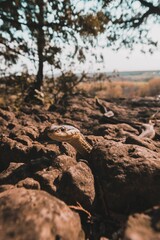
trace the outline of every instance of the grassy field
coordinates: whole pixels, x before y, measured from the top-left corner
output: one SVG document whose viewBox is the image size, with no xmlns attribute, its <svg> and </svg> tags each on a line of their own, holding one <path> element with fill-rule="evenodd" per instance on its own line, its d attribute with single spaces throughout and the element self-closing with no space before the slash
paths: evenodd
<svg viewBox="0 0 160 240">
<path fill-rule="evenodd" d="M 51 78 L 46 78 L 44 82 L 43 93 L 44 91 L 44 104 L 50 104 L 55 103 L 56 99 L 60 99 L 66 93 L 70 94 L 78 92 L 86 96 L 90 97 L 94 97 L 96 96 L 100 98 L 132 98 L 150 96 L 156 97 L 156 96 L 160 95 L 160 77 L 158 76 L 154 77 L 149 80 L 142 80 L 132 79 L 127 80 L 127 77 L 125 80 L 120 78 L 112 79 L 107 80 L 107 78 L 100 79 L 92 76 L 91 77 L 80 83 L 70 91 L 69 91 L 72 85 L 72 78 L 67 79 L 68 84 L 64 78 L 60 83 L 58 78 L 55 79 Z M 0 79 L 0 106 L 8 106 L 6 105 L 13 106 L 11 105 L 20 106 L 23 104 L 24 96 L 26 96 L 28 90 L 27 90 L 34 81 L 35 76 L 23 76 L 16 77 L 18 76 L 11 76 Z"/>
<path fill-rule="evenodd" d="M 95 96 L 103 98 L 117 98 L 121 97 L 130 98 L 136 97 L 155 96 L 160 95 L 160 77 L 156 77 L 154 78 L 153 78 L 148 81 L 123 81 L 119 80 L 113 81 L 104 81 L 88 82 L 84 82 L 79 84 L 78 89 L 82 91 L 83 92 L 87 92 L 90 96 L 94 97 Z"/>
</svg>

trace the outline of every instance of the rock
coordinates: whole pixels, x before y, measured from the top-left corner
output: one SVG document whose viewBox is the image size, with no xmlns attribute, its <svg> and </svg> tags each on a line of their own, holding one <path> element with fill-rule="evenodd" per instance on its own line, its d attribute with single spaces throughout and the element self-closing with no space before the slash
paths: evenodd
<svg viewBox="0 0 160 240">
<path fill-rule="evenodd" d="M 129 132 L 129 133 L 138 134 L 138 130 L 137 130 L 128 124 L 123 123 L 119 124 L 111 124 L 107 123 L 109 124 L 102 124 L 98 125 L 95 129 L 94 127 L 94 132 L 96 135 L 100 135 L 105 137 L 107 140 L 108 138 L 109 137 L 115 140 L 116 138 L 117 140 L 117 136 L 119 137 L 118 135 L 120 130 L 123 130 Z"/>
<path fill-rule="evenodd" d="M 15 186 L 10 184 L 5 184 L 7 185 L 0 185 L 0 193 L 11 189 L 15 188 Z"/>
<path fill-rule="evenodd" d="M 22 143 L 22 144 L 27 146 L 30 147 L 32 146 L 32 142 L 30 138 L 27 136 L 23 135 L 19 135 L 19 136 L 15 138 L 16 141 Z"/>
<path fill-rule="evenodd" d="M 28 149 L 26 145 L 24 145 L 21 143 L 8 137 L 4 135 L 4 136 L 1 137 L 0 144 L 0 166 L 2 166 L 6 164 L 8 164 L 12 161 L 17 162 L 25 162 L 27 157 Z"/>
<path fill-rule="evenodd" d="M 0 170 L 2 167 L 2 170 L 8 167 L 9 163 L 12 162 L 28 162 L 30 158 L 31 159 L 35 159 L 43 156 L 54 157 L 60 153 L 59 148 L 59 147 L 53 144 L 47 145 L 45 145 L 35 141 L 34 142 L 26 136 L 20 136 L 15 139 L 12 139 L 6 136 L 3 136 L 0 141 Z"/>
<path fill-rule="evenodd" d="M 24 138 L 24 137 L 28 137 L 27 142 L 28 144 L 28 142 L 32 142 L 32 140 L 34 140 L 39 137 L 39 133 L 38 128 L 34 126 L 34 122 L 32 122 L 32 125 L 28 126 L 26 126 L 26 124 L 23 120 L 22 122 L 24 125 L 18 124 L 17 123 L 13 129 L 11 129 L 10 133 L 10 137 L 14 139 L 16 138 L 20 138 L 20 140 Z M 20 137 L 21 136 L 23 137 Z"/>
<path fill-rule="evenodd" d="M 29 150 L 28 157 L 30 159 L 42 158 L 40 157 L 44 156 L 52 158 L 58 155 L 59 153 L 60 155 L 59 147 L 57 145 L 53 144 L 45 144 L 45 145 L 35 141 L 36 142 L 33 142 L 32 146 Z"/>
<path fill-rule="evenodd" d="M 4 192 L 0 194 L 0 224 L 1 240 L 7 240 L 11 239 L 22 240 L 42 240 L 46 239 L 47 240 L 60 239 L 69 240 L 71 239 L 80 240 L 84 239 L 83 230 L 82 232 L 79 216 L 68 208 L 64 203 L 56 198 L 49 195 L 49 194 L 42 191 L 32 190 L 28 190 L 21 188 L 16 188 Z"/>
<path fill-rule="evenodd" d="M 54 183 L 56 179 L 60 175 L 60 171 L 50 166 L 50 167 L 42 169 L 43 170 L 37 171 L 34 175 L 34 179 L 35 177 L 40 184 L 42 189 L 53 195 L 57 194 L 56 193 L 57 187 L 56 189 L 56 184 L 54 184 Z"/>
<path fill-rule="evenodd" d="M 94 178 L 90 169 L 85 163 L 81 162 L 80 162 L 73 166 L 72 166 L 65 171 L 64 171 L 57 187 L 57 193 L 60 198 L 64 201 L 69 204 L 75 204 L 78 202 L 85 208 L 91 208 L 95 198 L 94 179 Z"/>
<path fill-rule="evenodd" d="M 103 188 L 104 194 L 108 202 L 109 208 L 116 211 L 123 212 L 129 212 L 139 210 L 143 210 L 154 205 L 158 203 L 160 199 L 160 162 L 159 160 L 160 154 L 143 147 L 135 145 L 124 144 L 120 142 L 108 141 L 107 140 L 102 143 L 93 149 L 91 153 L 90 165 L 94 172 L 94 174 L 98 175 L 99 180 Z"/>
<path fill-rule="evenodd" d="M 0 173 L 0 183 L 1 185 L 10 184 L 16 184 L 20 181 L 30 176 L 31 172 L 30 174 L 30 170 L 28 166 L 28 165 L 21 163 L 10 163 L 9 167 L 7 169 Z"/>
<path fill-rule="evenodd" d="M 27 163 L 17 163 L 11 162 L 8 168 L 2 172 L 0 174 L 0 183 L 1 185 L 10 184 L 14 184 L 18 187 L 22 187 L 22 186 L 28 189 L 42 189 L 54 195 L 55 195 L 57 189 L 56 180 L 61 173 L 66 170 L 72 166 L 77 164 L 76 160 L 68 156 L 64 155 L 59 155 L 58 157 L 51 159 L 44 157 L 33 159 L 31 160 Z"/>
<path fill-rule="evenodd" d="M 62 152 L 71 157 L 76 158 L 76 156 L 77 152 L 76 152 L 75 148 L 74 148 L 69 144 L 65 142 L 63 142 L 62 141 L 61 146 L 60 148 Z"/>
<path fill-rule="evenodd" d="M 16 186 L 19 187 L 23 187 L 27 189 L 35 189 L 40 190 L 40 186 L 39 182 L 33 179 L 28 177 L 28 178 L 25 179 L 18 182 Z"/>
<path fill-rule="evenodd" d="M 12 109 L 9 109 L 10 111 L 5 110 L 1 109 L 0 110 L 0 117 L 6 120 L 7 122 L 12 121 L 12 122 L 16 121 L 16 119 L 15 114 L 10 110 Z"/>
<path fill-rule="evenodd" d="M 125 240 L 160 240 L 160 207 L 158 206 L 142 213 L 137 213 L 130 216 L 129 217 L 124 229 L 123 238 Z"/>
<path fill-rule="evenodd" d="M 127 144 L 133 144 L 145 147 L 146 148 L 150 149 L 154 151 L 156 151 L 156 147 L 151 139 L 146 139 L 146 140 L 146 141 L 142 139 L 138 136 L 134 136 L 132 133 L 129 137 L 128 135 L 125 142 Z M 147 140 L 151 140 L 149 141 L 151 142 L 147 141 Z"/>
<path fill-rule="evenodd" d="M 30 163 L 30 170 L 32 173 L 33 178 L 37 180 L 40 184 L 42 189 L 53 195 L 55 195 L 57 190 L 57 180 L 61 173 L 72 166 L 76 164 L 77 164 L 76 160 L 68 156 L 64 155 L 60 155 L 52 159 L 48 159 L 44 157 L 39 158 L 37 159 L 33 159 Z"/>
<path fill-rule="evenodd" d="M 60 171 L 61 171 L 61 172 L 66 170 L 72 166 L 76 165 L 77 163 L 76 159 L 73 158 L 64 154 L 62 155 L 60 155 L 55 158 L 54 159 L 52 163 L 52 166 Z"/>
</svg>

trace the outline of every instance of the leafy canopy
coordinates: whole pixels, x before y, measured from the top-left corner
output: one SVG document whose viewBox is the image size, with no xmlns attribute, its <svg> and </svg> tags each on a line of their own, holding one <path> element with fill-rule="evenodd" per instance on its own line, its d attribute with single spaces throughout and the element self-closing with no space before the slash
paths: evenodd
<svg viewBox="0 0 160 240">
<path fill-rule="evenodd" d="M 88 43 L 93 46 L 96 44 L 96 37 L 101 33 L 105 31 L 105 26 L 109 20 L 105 12 L 107 5 L 107 1 L 99 0 L 90 1 L 82 0 L 59 0 L 55 1 L 51 0 L 30 0 L 26 1 L 22 0 L 1 0 L 0 9 L 0 15 L 1 19 L 0 24 L 0 50 L 1 54 L 7 63 L 15 63 L 20 55 L 26 56 L 31 60 L 38 63 L 40 60 L 61 69 L 61 59 L 61 54 L 67 46 L 69 54 L 65 57 L 77 57 L 79 61 L 84 61 L 85 59 L 83 52 Z"/>
<path fill-rule="evenodd" d="M 135 45 L 139 43 L 143 45 L 145 50 L 152 52 L 158 45 L 158 39 L 154 39 L 150 34 L 151 26 L 156 25 L 154 24 L 160 25 L 160 0 L 114 0 L 108 9 L 108 14 L 110 19 L 110 23 L 111 23 L 108 27 L 107 32 L 109 40 L 108 44 L 117 49 L 118 49 L 124 46 L 132 50 Z"/>
</svg>

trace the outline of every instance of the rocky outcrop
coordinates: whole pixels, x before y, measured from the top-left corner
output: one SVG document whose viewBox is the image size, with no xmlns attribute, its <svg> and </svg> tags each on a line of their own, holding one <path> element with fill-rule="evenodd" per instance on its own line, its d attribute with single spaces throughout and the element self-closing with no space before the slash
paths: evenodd
<svg viewBox="0 0 160 240">
<path fill-rule="evenodd" d="M 74 213 L 69 225 L 66 216 L 71 213 L 64 203 L 60 205 L 58 198 L 70 205 L 81 217 L 82 225 L 86 235 L 86 239 L 98 239 L 102 237 L 111 239 L 112 234 L 118 230 L 127 214 L 139 211 L 141 212 L 160 202 L 160 161 L 160 121 L 154 127 L 156 133 L 154 139 L 139 139 L 142 123 L 147 123 L 150 116 L 159 110 L 159 102 L 151 99 L 139 99 L 135 100 L 119 99 L 99 100 L 100 104 L 96 105 L 96 99 L 78 96 L 68 97 L 64 102 L 51 106 L 49 110 L 35 105 L 24 105 L 17 111 L 13 111 L 8 107 L 0 108 L 0 202 L 1 206 L 0 223 L 3 229 L 2 240 L 17 237 L 16 239 L 38 239 L 46 233 L 49 239 L 59 239 L 61 232 L 61 220 L 54 223 L 54 217 L 62 216 L 67 221 L 62 232 L 66 234 L 67 239 L 80 239 L 81 227 L 76 228 L 80 223 Z M 58 124 L 70 124 L 78 128 L 93 147 L 91 155 L 83 159 L 69 143 L 49 142 L 45 129 L 53 123 Z M 20 215 L 21 209 L 23 220 L 19 228 L 18 221 L 13 225 L 13 220 L 22 219 Z M 58 202 L 58 207 L 52 217 L 52 200 L 56 207 Z M 114 112 L 110 117 L 104 114 L 104 109 Z M 44 204 L 47 214 L 39 218 Z M 128 226 L 123 236 L 128 240 L 130 236 L 127 232 Z M 63 211 L 67 214 L 63 215 L 60 206 L 68 209 Z M 55 231 L 51 226 L 51 222 L 57 226 Z M 49 203 L 48 208 L 42 200 L 44 199 Z M 72 227 L 77 229 L 77 233 L 71 231 Z M 110 210 L 112 218 L 108 217 Z M 32 219 L 33 214 L 37 219 Z M 35 204 L 36 214 L 33 208 Z M 58 210 L 58 216 L 54 215 Z M 142 225 L 141 220 L 138 225 Z"/>
</svg>

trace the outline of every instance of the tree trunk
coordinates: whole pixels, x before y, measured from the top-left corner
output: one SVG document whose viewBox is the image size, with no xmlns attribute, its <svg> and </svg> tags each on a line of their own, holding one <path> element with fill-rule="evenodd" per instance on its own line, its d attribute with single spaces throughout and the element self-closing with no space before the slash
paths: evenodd
<svg viewBox="0 0 160 240">
<path fill-rule="evenodd" d="M 38 70 L 37 74 L 35 88 L 39 90 L 40 90 L 40 89 L 43 84 L 43 51 L 44 45 L 42 45 L 42 43 L 41 39 L 42 38 L 38 39 Z"/>
<path fill-rule="evenodd" d="M 43 1 L 40 1 L 39 5 L 39 9 L 40 11 L 37 17 L 38 21 L 38 25 L 37 29 L 38 33 L 37 40 L 38 56 L 38 70 L 35 84 L 35 88 L 39 90 L 43 84 L 43 65 L 44 63 L 43 52 L 45 45 L 45 39 L 43 27 L 44 25 L 44 17 Z"/>
</svg>

